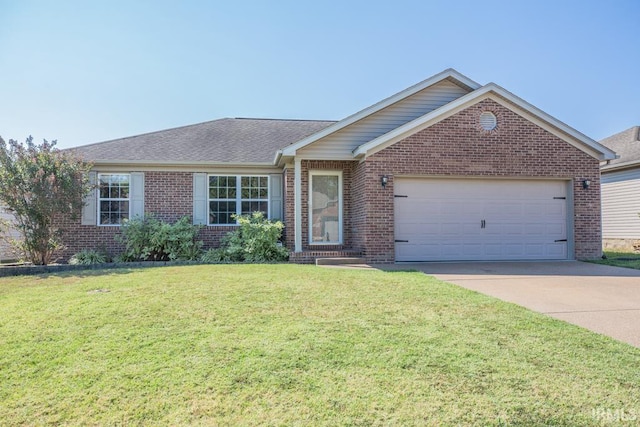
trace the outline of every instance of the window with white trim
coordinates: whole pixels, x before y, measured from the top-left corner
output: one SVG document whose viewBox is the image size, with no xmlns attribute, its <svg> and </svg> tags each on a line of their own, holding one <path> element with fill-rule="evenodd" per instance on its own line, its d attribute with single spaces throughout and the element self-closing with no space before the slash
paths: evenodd
<svg viewBox="0 0 640 427">
<path fill-rule="evenodd" d="M 99 225 L 121 225 L 124 220 L 129 218 L 130 212 L 130 174 L 98 174 L 98 219 Z"/>
<path fill-rule="evenodd" d="M 269 196 L 268 192 L 269 184 L 269 176 L 243 176 L 209 175 L 209 225 L 233 225 L 238 222 L 231 216 L 236 215 L 244 215 L 259 211 L 264 213 L 265 217 L 269 217 Z"/>
<path fill-rule="evenodd" d="M 309 208 L 310 212 L 309 231 L 309 240 L 311 244 L 342 244 L 342 172 L 338 171 L 311 171 L 310 174 Z"/>
</svg>

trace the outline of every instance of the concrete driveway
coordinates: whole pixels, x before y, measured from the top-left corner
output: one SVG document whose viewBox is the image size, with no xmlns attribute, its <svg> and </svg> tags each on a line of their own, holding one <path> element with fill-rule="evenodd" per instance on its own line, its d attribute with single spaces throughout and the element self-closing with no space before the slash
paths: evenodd
<svg viewBox="0 0 640 427">
<path fill-rule="evenodd" d="M 575 324 L 640 348 L 640 270 L 622 268 L 572 261 L 561 262 L 485 262 L 451 263 L 415 263 L 397 264 L 395 268 L 405 268 L 417 269 L 445 281 L 517 304 L 538 312 Z"/>
</svg>

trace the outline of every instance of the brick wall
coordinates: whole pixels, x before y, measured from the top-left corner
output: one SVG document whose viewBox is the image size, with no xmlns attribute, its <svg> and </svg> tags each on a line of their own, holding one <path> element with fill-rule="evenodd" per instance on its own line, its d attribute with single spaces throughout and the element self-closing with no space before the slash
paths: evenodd
<svg viewBox="0 0 640 427">
<path fill-rule="evenodd" d="M 284 208 L 284 217 L 283 219 L 285 226 L 284 234 L 286 247 L 293 251 L 295 246 L 295 176 L 294 169 L 290 168 L 286 168 L 284 172 L 283 182 L 284 184 L 283 198 Z"/>
<path fill-rule="evenodd" d="M 352 250 L 354 236 L 352 223 L 353 201 L 354 193 L 351 189 L 356 162 L 350 161 L 337 161 L 303 160 L 301 164 L 302 214 L 302 246 L 303 251 L 312 250 L 338 251 L 347 248 Z M 309 172 L 315 170 L 342 171 L 343 199 L 343 245 L 309 245 Z M 285 222 L 286 226 L 285 241 L 288 248 L 293 251 L 295 247 L 295 173 L 293 169 L 287 169 L 284 176 Z"/>
<path fill-rule="evenodd" d="M 371 262 L 392 262 L 394 258 L 394 241 L 393 180 L 394 176 L 506 177 L 562 178 L 573 180 L 574 202 L 574 224 L 575 258 L 580 259 L 596 258 L 601 255 L 600 191 L 598 161 L 492 100 L 484 100 L 369 157 L 356 171 L 357 182 L 364 181 L 364 193 L 367 201 L 356 202 L 357 207 L 366 206 L 366 218 L 355 221 L 364 232 L 365 257 Z M 477 119 L 482 111 L 491 111 L 497 116 L 498 126 L 494 131 L 483 131 Z M 389 183 L 385 189 L 381 189 L 380 178 L 383 174 L 389 176 Z M 591 187 L 587 190 L 582 189 L 582 179 L 591 179 Z"/>
<path fill-rule="evenodd" d="M 145 213 L 155 213 L 163 221 L 174 222 L 183 216 L 192 217 L 193 207 L 193 174 L 189 172 L 153 172 L 144 173 L 145 191 Z M 66 249 L 57 254 L 61 259 L 65 260 L 75 253 L 83 249 L 104 249 L 112 255 L 117 255 L 123 251 L 123 246 L 115 240 L 115 236 L 120 234 L 120 227 L 108 226 L 93 226 L 80 225 L 80 219 L 60 218 L 58 223 L 64 231 Z M 226 226 L 205 226 L 200 230 L 199 239 L 203 240 L 205 248 L 215 247 L 219 246 L 220 238 L 236 227 Z"/>
<path fill-rule="evenodd" d="M 303 250 L 338 250 L 351 247 L 352 241 L 351 216 L 352 208 L 351 189 L 352 173 L 355 162 L 349 161 L 332 161 L 302 160 L 301 167 L 302 174 L 301 178 L 302 202 L 302 236 Z M 342 171 L 343 201 L 343 211 L 342 215 L 343 227 L 343 245 L 318 245 L 320 244 L 309 245 L 309 172 L 314 170 Z"/>
</svg>

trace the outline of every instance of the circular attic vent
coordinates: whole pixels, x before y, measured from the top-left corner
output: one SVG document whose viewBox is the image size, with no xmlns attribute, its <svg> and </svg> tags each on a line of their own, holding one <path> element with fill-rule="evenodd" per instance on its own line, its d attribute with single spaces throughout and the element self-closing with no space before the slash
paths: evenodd
<svg viewBox="0 0 640 427">
<path fill-rule="evenodd" d="M 480 114 L 479 120 L 481 128 L 486 131 L 490 131 L 495 129 L 497 125 L 497 118 L 492 112 L 486 111 Z"/>
</svg>

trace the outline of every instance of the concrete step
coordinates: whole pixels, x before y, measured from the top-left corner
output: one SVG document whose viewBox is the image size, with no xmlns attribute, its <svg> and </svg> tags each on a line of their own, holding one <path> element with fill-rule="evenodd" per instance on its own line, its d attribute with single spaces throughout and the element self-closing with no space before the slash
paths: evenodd
<svg viewBox="0 0 640 427">
<path fill-rule="evenodd" d="M 365 264 L 366 262 L 364 258 L 358 257 L 328 257 L 326 258 L 316 258 L 316 265 L 335 265 L 356 264 Z"/>
</svg>

